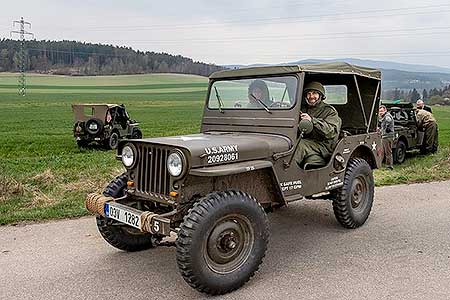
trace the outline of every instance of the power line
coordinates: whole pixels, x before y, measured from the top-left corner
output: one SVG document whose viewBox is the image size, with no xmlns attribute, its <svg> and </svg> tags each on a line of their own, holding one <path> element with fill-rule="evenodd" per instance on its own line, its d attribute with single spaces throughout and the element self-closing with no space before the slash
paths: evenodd
<svg viewBox="0 0 450 300">
<path fill-rule="evenodd" d="M 190 38 L 167 40 L 109 40 L 106 42 L 127 42 L 166 43 L 179 42 L 183 43 L 188 42 L 200 42 L 205 43 L 211 42 L 215 43 L 226 42 L 247 41 L 284 40 L 312 40 L 350 38 L 355 38 L 355 35 L 364 35 L 363 38 L 372 37 L 385 37 L 404 36 L 408 36 L 408 34 L 403 34 L 400 32 L 412 32 L 432 30 L 446 30 L 450 29 L 450 26 L 445 26 L 441 27 L 418 28 L 398 29 L 389 29 L 389 33 L 384 33 L 388 30 L 344 32 L 322 33 L 301 34 L 303 36 L 293 39 L 292 35 L 283 35 L 254 37 L 222 37 L 219 39 L 194 39 Z M 441 32 L 430 32 L 425 34 L 445 34 L 450 33 L 449 31 L 445 31 Z M 399 32 L 395 34 L 391 32 Z"/>
<path fill-rule="evenodd" d="M 26 60 L 27 58 L 25 50 L 25 35 L 31 35 L 34 39 L 34 34 L 25 30 L 25 25 L 28 25 L 30 29 L 31 27 L 31 23 L 29 22 L 25 22 L 23 18 L 22 16 L 20 21 L 13 21 L 13 28 L 16 24 L 20 24 L 20 30 L 18 31 L 10 31 L 10 37 L 14 34 L 19 34 L 20 36 L 20 42 L 19 63 L 20 75 L 18 80 L 19 86 L 19 95 L 24 96 L 26 95 L 26 87 L 25 68 Z"/>
<path fill-rule="evenodd" d="M 55 50 L 51 49 L 35 48 L 29 48 L 27 49 L 32 51 L 51 52 L 55 53 L 74 54 L 78 54 L 94 56 L 111 57 L 128 57 L 129 55 L 112 54 L 93 52 L 73 51 Z M 135 50 L 125 49 L 116 49 L 114 50 L 120 50 L 133 51 Z"/>
<path fill-rule="evenodd" d="M 334 52 L 329 54 L 307 53 L 291 54 L 286 55 L 272 54 L 268 54 L 248 53 L 253 55 L 257 59 L 262 57 L 267 58 L 297 59 L 300 57 L 320 58 L 335 57 L 357 57 L 355 56 L 364 57 L 398 57 L 402 56 L 417 57 L 426 57 L 439 55 L 440 56 L 450 56 L 450 53 L 447 51 L 419 52 L 409 52 L 387 52 L 383 53 L 359 52 L 354 53 L 346 52 L 338 53 Z"/>
<path fill-rule="evenodd" d="M 295 38 L 295 41 L 302 40 L 328 40 L 354 38 L 383 37 L 391 38 L 389 37 L 403 36 L 417 38 L 417 31 L 442 30 L 446 30 L 450 29 L 450 26 L 443 26 L 441 27 L 415 28 L 401 29 L 390 29 L 389 33 L 383 34 L 387 30 L 349 32 L 340 32 L 317 34 L 303 34 L 302 37 Z M 222 38 L 218 40 L 208 39 L 186 39 L 164 40 L 112 40 L 113 42 L 156 43 L 173 43 L 198 42 L 205 43 L 209 42 L 218 43 L 224 43 L 240 41 L 263 41 L 268 40 L 272 41 L 277 40 L 293 40 L 291 35 L 284 35 L 280 36 L 274 36 L 254 37 L 250 38 L 244 37 L 242 38 L 238 37 Z M 97 52 L 70 51 L 33 48 L 29 48 L 29 50 L 40 51 L 47 51 L 57 53 L 66 53 L 99 56 L 122 57 L 128 56 L 128 54 L 123 55 Z M 441 32 L 421 32 L 421 34 L 433 35 L 446 34 L 450 33 L 449 31 L 443 31 Z M 130 49 L 122 49 L 118 48 L 113 50 L 124 50 L 126 51 Z M 415 32 L 415 35 L 411 35 L 407 32 Z M 105 43 L 111 43 L 111 39 L 104 42 Z"/>
<path fill-rule="evenodd" d="M 378 57 L 387 56 L 385 57 L 394 56 L 404 55 L 411 56 L 433 56 L 437 55 L 446 56 L 450 56 L 450 53 L 447 51 L 429 51 L 413 52 L 409 51 L 401 52 L 388 52 L 380 53 L 360 52 L 352 53 L 348 52 L 340 53 L 333 52 L 333 54 L 321 54 L 317 53 L 305 54 L 304 53 L 284 55 L 277 54 L 263 53 L 259 54 L 252 51 L 255 55 L 255 57 L 260 57 L 262 56 L 267 57 L 271 57 L 298 58 L 299 56 L 312 57 L 350 56 L 371 56 Z M 54 50 L 46 49 L 33 48 L 29 48 L 29 50 L 40 51 L 63 53 L 84 54 L 97 56 L 116 57 L 127 57 L 130 55 L 114 55 L 98 53 L 81 52 L 73 51 Z"/>
<path fill-rule="evenodd" d="M 264 18 L 250 20 L 246 19 L 236 20 L 226 20 L 219 23 L 217 22 L 199 22 L 188 24 L 156 24 L 145 26 L 141 24 L 136 25 L 118 26 L 108 26 L 84 27 L 92 31 L 106 31 L 112 29 L 116 31 L 127 31 L 131 30 L 135 31 L 140 30 L 152 30 L 159 29 L 170 30 L 178 28 L 187 28 L 189 29 L 201 27 L 222 26 L 228 24 L 242 24 L 249 25 L 262 23 L 267 26 L 267 22 L 274 21 L 278 24 L 283 23 L 298 23 L 311 22 L 311 19 L 319 19 L 333 17 L 333 22 L 337 20 L 350 20 L 372 18 L 386 16 L 394 16 L 417 15 L 449 12 L 450 10 L 439 9 L 439 10 L 428 12 L 423 11 L 415 12 L 404 12 L 402 11 L 435 8 L 442 8 L 449 7 L 450 4 L 440 4 L 436 5 L 430 5 L 411 7 L 404 7 L 385 9 L 364 10 L 347 12 L 341 12 L 325 14 L 311 15 L 296 17 L 286 17 Z M 380 15 L 380 13 L 385 13 L 387 12 L 391 13 L 386 15 Z"/>
</svg>

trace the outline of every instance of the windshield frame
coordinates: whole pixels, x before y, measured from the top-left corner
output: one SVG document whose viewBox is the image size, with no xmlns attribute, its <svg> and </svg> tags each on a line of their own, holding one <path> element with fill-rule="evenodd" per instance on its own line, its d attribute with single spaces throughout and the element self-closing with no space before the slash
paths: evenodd
<svg viewBox="0 0 450 300">
<path fill-rule="evenodd" d="M 298 73 L 288 73 L 284 74 L 276 74 L 253 76 L 231 77 L 227 78 L 211 79 L 210 80 L 205 104 L 207 109 L 211 111 L 220 111 L 219 107 L 211 107 L 209 106 L 211 94 L 213 90 L 214 83 L 222 81 L 228 81 L 252 79 L 258 79 L 282 77 L 291 77 L 296 80 L 295 89 L 294 101 L 290 107 L 268 107 L 271 112 L 275 111 L 279 112 L 284 111 L 290 111 L 294 109 L 297 105 L 299 93 L 301 86 L 302 82 L 301 78 Z M 267 113 L 263 106 L 251 108 L 233 107 L 222 107 L 221 110 L 222 112 L 227 111 L 259 111 Z"/>
</svg>

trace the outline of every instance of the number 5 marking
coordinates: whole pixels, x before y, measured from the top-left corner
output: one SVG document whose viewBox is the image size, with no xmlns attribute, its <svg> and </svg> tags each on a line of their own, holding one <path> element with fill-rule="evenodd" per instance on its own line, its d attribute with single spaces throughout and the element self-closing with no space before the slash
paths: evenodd
<svg viewBox="0 0 450 300">
<path fill-rule="evenodd" d="M 159 232 L 160 228 L 160 226 L 159 221 L 155 220 L 153 226 L 153 231 L 156 232 L 154 233 Z"/>
</svg>

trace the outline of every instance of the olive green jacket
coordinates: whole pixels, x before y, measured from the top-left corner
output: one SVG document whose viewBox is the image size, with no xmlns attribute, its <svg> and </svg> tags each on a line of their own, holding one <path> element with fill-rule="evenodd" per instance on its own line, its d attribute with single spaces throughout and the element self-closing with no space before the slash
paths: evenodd
<svg viewBox="0 0 450 300">
<path fill-rule="evenodd" d="M 338 139 L 341 126 L 342 122 L 335 108 L 328 104 L 321 101 L 317 105 L 312 107 L 307 105 L 304 112 L 311 116 L 313 125 L 313 131 L 305 138 L 313 140 L 322 145 L 328 150 L 330 155 L 333 151 L 336 143 Z"/>
<path fill-rule="evenodd" d="M 418 128 L 422 130 L 427 127 L 431 124 L 434 123 L 436 124 L 436 120 L 431 113 L 423 109 L 419 109 L 416 114 L 417 124 Z"/>
</svg>

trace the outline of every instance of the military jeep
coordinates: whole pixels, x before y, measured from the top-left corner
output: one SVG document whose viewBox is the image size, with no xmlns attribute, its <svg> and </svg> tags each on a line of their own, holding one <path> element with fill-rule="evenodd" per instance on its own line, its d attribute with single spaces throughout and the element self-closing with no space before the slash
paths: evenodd
<svg viewBox="0 0 450 300">
<path fill-rule="evenodd" d="M 120 140 L 124 138 L 129 138 L 138 139 L 142 138 L 142 133 L 137 122 L 129 117 L 124 105 L 110 104 L 73 104 L 72 109 L 74 113 L 75 123 L 73 129 L 73 134 L 79 147 L 85 147 L 90 143 L 94 141 L 103 146 L 110 149 L 116 149 Z"/>
<path fill-rule="evenodd" d="M 422 147 L 424 138 L 424 132 L 419 130 L 418 130 L 416 117 L 415 113 L 415 109 L 412 103 L 395 101 L 382 101 L 382 104 L 386 106 L 387 109 L 394 119 L 394 131 L 395 135 L 392 150 L 394 163 L 401 164 L 405 161 L 407 151 L 418 150 L 423 151 Z"/>
<path fill-rule="evenodd" d="M 235 290 L 244 284 L 255 274 L 265 255 L 269 237 L 269 223 L 266 213 L 295 201 L 305 199 L 331 199 L 336 220 L 345 228 L 356 228 L 364 224 L 370 213 L 374 196 L 374 182 L 372 170 L 381 166 L 381 138 L 377 131 L 377 115 L 380 97 L 381 73 L 377 70 L 341 63 L 329 64 L 262 67 L 220 71 L 211 75 L 204 110 L 200 133 L 188 135 L 124 141 L 119 142 L 118 156 L 127 170 L 107 186 L 103 194 L 89 194 L 86 199 L 86 208 L 97 215 L 97 226 L 104 239 L 114 247 L 127 251 L 137 251 L 168 243 L 166 237 L 172 233 L 172 239 L 176 236 L 176 256 L 179 269 L 186 282 L 199 291 L 210 294 L 222 294 Z M 327 101 L 336 108 L 342 120 L 342 129 L 333 153 L 325 164 L 299 167 L 292 157 L 300 140 L 307 137 L 313 126 L 310 121 L 298 121 L 303 105 L 303 86 L 312 81 L 321 82 L 327 90 Z M 269 96 L 264 100 L 248 99 L 248 87 L 256 80 L 263 81 L 267 86 Z"/>
</svg>

